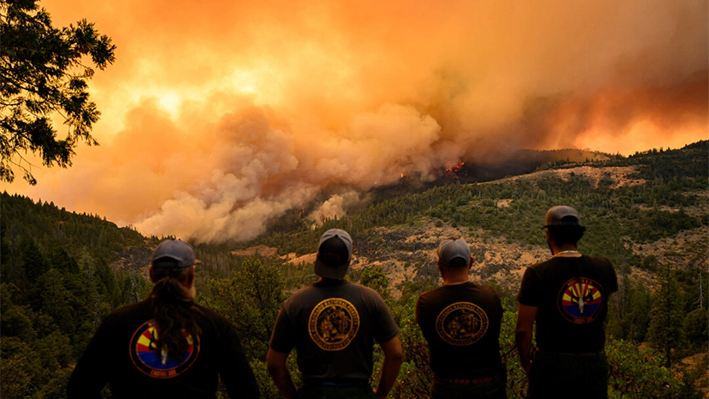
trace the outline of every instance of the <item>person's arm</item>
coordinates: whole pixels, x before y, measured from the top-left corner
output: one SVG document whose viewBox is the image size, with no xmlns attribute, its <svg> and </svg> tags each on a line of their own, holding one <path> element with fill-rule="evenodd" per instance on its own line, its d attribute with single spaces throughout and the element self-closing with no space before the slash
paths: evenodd
<svg viewBox="0 0 709 399">
<path fill-rule="evenodd" d="M 100 351 L 95 350 L 96 346 L 93 341 L 87 348 L 84 354 L 76 365 L 70 377 L 66 390 L 66 397 L 69 399 L 100 399 L 102 390 L 108 382 L 108 376 L 103 372 L 105 363 L 101 361 Z"/>
<path fill-rule="evenodd" d="M 295 399 L 296 395 L 296 390 L 286 363 L 289 354 L 280 352 L 269 348 L 266 361 L 268 371 L 275 384 L 285 399 Z"/>
<path fill-rule="evenodd" d="M 66 394 L 68 399 L 100 399 L 102 389 L 107 385 L 110 373 L 113 373 L 112 367 L 114 363 L 105 359 L 112 359 L 106 354 L 111 352 L 113 348 L 110 343 L 112 342 L 111 332 L 115 330 L 111 323 L 111 315 L 109 315 L 98 328 L 72 372 L 66 388 Z"/>
<path fill-rule="evenodd" d="M 398 375 L 403 359 L 403 351 L 400 339 L 396 335 L 393 338 L 380 344 L 385 356 L 383 361 L 381 374 L 378 386 L 376 392 L 376 399 L 385 399 L 392 388 Z"/>
<path fill-rule="evenodd" d="M 518 310 L 518 316 L 515 333 L 515 339 L 519 357 L 523 369 L 528 372 L 531 365 L 531 350 L 532 338 L 533 324 L 536 317 L 538 308 L 533 306 L 530 306 L 519 303 Z"/>
<path fill-rule="evenodd" d="M 296 390 L 287 366 L 287 359 L 289 354 L 295 346 L 295 329 L 290 320 L 287 310 L 287 302 L 282 307 L 277 318 L 272 333 L 267 354 L 266 363 L 268 372 L 277 387 L 285 399 L 294 399 L 296 396 Z"/>
<path fill-rule="evenodd" d="M 226 387 L 230 398 L 245 398 L 258 399 L 260 395 L 259 389 L 252 369 L 246 357 L 235 327 L 227 320 L 220 317 L 219 336 L 219 345 L 217 362 L 221 379 Z"/>
</svg>

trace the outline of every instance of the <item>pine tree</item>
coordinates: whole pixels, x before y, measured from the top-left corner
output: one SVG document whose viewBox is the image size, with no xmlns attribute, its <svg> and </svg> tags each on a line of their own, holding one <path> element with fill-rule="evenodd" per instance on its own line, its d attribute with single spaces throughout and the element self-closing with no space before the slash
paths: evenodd
<svg viewBox="0 0 709 399">
<path fill-rule="evenodd" d="M 114 46 L 109 37 L 98 33 L 93 24 L 83 20 L 74 25 L 58 29 L 52 26 L 50 15 L 38 5 L 38 0 L 0 0 L 0 32 L 3 50 L 0 56 L 0 168 L 0 181 L 12 182 L 14 178 L 13 165 L 24 171 L 24 178 L 31 184 L 36 184 L 29 161 L 22 156 L 28 152 L 39 154 L 45 165 L 69 166 L 77 143 L 82 140 L 90 144 L 97 144 L 90 132 L 100 113 L 89 97 L 88 82 L 96 71 L 86 63 L 91 60 L 94 67 L 101 70 L 115 61 Z M 54 115 L 63 118 L 67 133 L 65 137 L 58 137 L 52 122 Z"/>
<path fill-rule="evenodd" d="M 650 325 L 648 331 L 648 339 L 651 345 L 658 350 L 664 353 L 666 368 L 671 366 L 672 349 L 676 349 L 681 348 L 684 340 L 682 304 L 679 286 L 673 271 L 672 266 L 668 263 L 659 269 L 656 278 L 658 290 L 657 290 L 651 312 Z"/>
</svg>

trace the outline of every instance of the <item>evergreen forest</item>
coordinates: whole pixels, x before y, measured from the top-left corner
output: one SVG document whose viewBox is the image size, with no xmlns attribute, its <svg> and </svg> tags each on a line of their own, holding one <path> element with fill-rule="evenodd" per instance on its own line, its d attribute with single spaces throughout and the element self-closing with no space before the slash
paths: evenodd
<svg viewBox="0 0 709 399">
<path fill-rule="evenodd" d="M 612 156 L 578 162 L 561 159 L 544 163 L 535 172 L 484 182 L 467 182 L 450 175 L 425 187 L 371 193 L 366 201 L 347 210 L 347 216 L 315 221 L 302 216 L 302 210 L 294 210 L 271 222 L 268 232 L 250 242 L 194 243 L 200 263 L 197 274 L 197 302 L 219 311 L 234 323 L 260 386 L 262 399 L 281 397 L 266 372 L 265 361 L 271 331 L 282 302 L 300 288 L 315 281 L 313 262 L 319 236 L 333 226 L 347 230 L 354 238 L 354 258 L 348 279 L 378 290 L 387 303 L 400 329 L 405 361 L 390 398 L 407 399 L 426 398 L 432 381 L 426 343 L 413 317 L 417 295 L 440 285 L 434 252 L 440 240 L 455 234 L 466 239 L 476 259 L 470 280 L 491 285 L 499 292 L 505 309 L 500 344 L 508 369 L 508 398 L 525 398 L 526 382 L 514 349 L 515 299 L 524 267 L 550 257 L 541 227 L 546 209 L 564 203 L 577 209 L 587 230 L 578 247 L 583 254 L 608 257 L 616 268 L 620 290 L 612 295 L 607 322 L 606 353 L 610 362 L 609 391 L 611 398 L 670 398 L 696 399 L 709 397 L 707 373 L 709 263 L 709 141 L 702 141 L 677 150 L 656 149 L 626 157 Z M 116 308 L 142 300 L 151 288 L 146 274 L 152 250 L 164 237 L 145 237 L 129 227 L 120 227 L 98 215 L 77 214 L 48 203 L 6 193 L 0 194 L 0 397 L 5 398 L 62 398 L 71 370 L 103 318 Z M 382 362 L 382 353 L 376 350 L 373 386 Z M 296 383 L 300 383 L 294 354 L 288 359 Z"/>
</svg>

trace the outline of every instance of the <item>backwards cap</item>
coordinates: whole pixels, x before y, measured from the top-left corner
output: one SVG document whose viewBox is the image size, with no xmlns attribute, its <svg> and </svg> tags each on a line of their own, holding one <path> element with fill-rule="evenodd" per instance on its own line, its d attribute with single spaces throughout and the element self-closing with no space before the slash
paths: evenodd
<svg viewBox="0 0 709 399">
<path fill-rule="evenodd" d="M 580 220 L 578 212 L 574 209 L 568 206 L 555 206 L 550 208 L 546 214 L 544 228 L 551 226 L 580 226 Z"/>
<path fill-rule="evenodd" d="M 439 246 L 437 252 L 439 259 L 444 266 L 448 266 L 453 259 L 458 258 L 463 258 L 466 264 L 470 263 L 471 255 L 470 250 L 466 242 L 461 238 L 450 238 L 443 241 Z"/>
<path fill-rule="evenodd" d="M 163 259 L 170 259 L 176 261 L 176 263 L 171 263 L 177 267 L 188 267 L 196 264 L 201 261 L 196 260 L 193 248 L 189 243 L 179 240 L 165 240 L 158 245 L 154 252 L 152 259 L 153 265 L 157 261 Z"/>
<path fill-rule="evenodd" d="M 352 239 L 346 231 L 339 229 L 329 229 L 320 238 L 317 257 L 314 268 L 314 272 L 321 277 L 331 279 L 339 279 L 345 276 L 349 265 L 352 253 Z"/>
</svg>

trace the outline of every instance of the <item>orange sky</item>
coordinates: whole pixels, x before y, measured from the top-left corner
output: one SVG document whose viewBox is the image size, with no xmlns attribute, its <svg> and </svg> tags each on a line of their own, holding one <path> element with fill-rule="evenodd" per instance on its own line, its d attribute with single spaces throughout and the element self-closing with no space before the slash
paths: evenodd
<svg viewBox="0 0 709 399">
<path fill-rule="evenodd" d="M 67 25 L 85 17 L 117 44 L 115 65 L 97 73 L 90 83 L 92 97 L 103 114 L 93 133 L 101 146 L 78 148 L 72 169 L 33 169 L 40 184 L 31 188 L 21 179 L 3 188 L 77 211 L 95 213 L 123 225 L 131 224 L 145 234 L 168 234 L 205 241 L 252 238 L 263 231 L 267 219 L 312 200 L 329 183 L 350 187 L 326 201 L 314 217 L 339 215 L 373 185 L 395 182 L 403 174 L 428 179 L 449 162 L 497 159 L 517 148 L 549 149 L 577 147 L 626 154 L 657 147 L 676 148 L 708 137 L 708 10 L 706 1 L 628 0 L 574 1 L 561 0 L 375 1 L 325 1 L 43 0 L 56 25 Z"/>
</svg>

